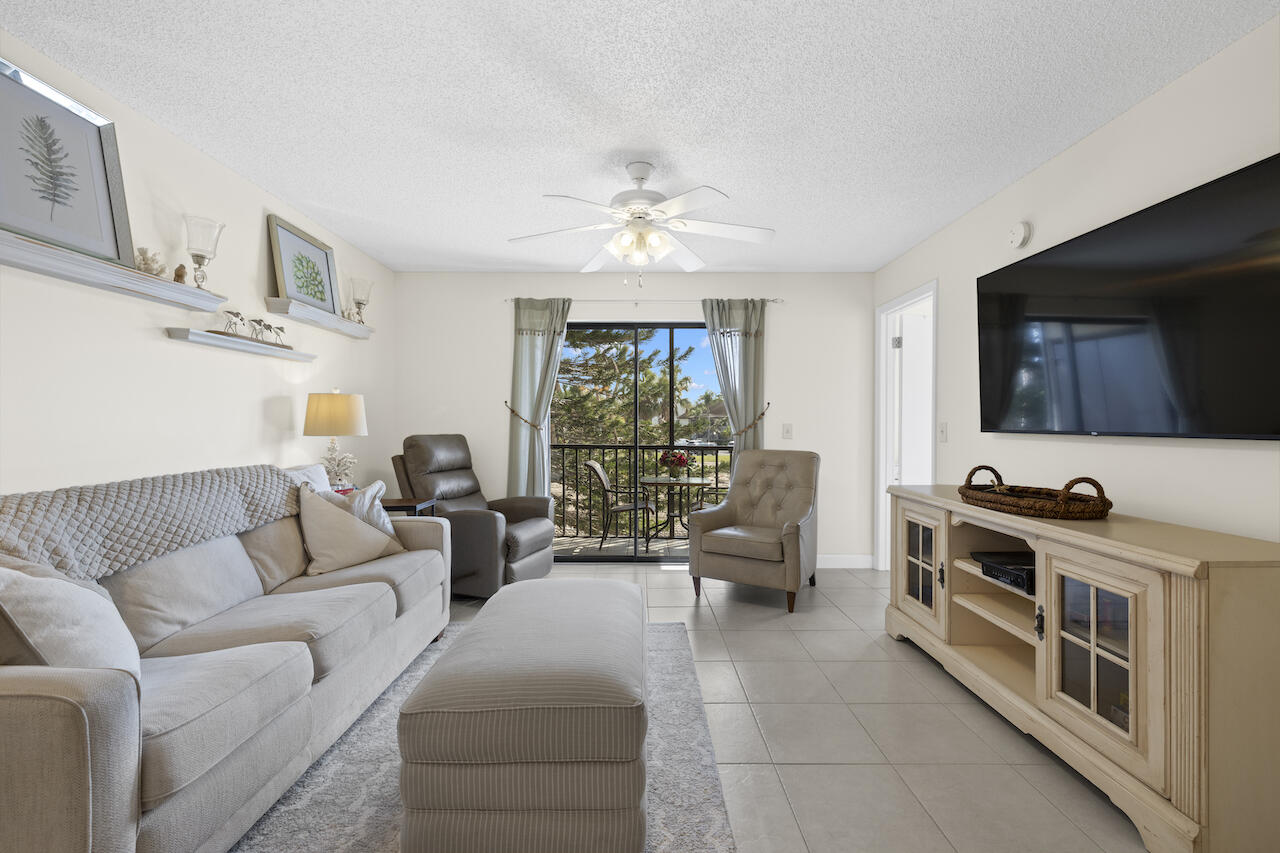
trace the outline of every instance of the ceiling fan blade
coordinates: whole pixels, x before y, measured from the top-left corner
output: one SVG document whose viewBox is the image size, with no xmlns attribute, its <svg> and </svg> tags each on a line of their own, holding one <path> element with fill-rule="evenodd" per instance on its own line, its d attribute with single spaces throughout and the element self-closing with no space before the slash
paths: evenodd
<svg viewBox="0 0 1280 853">
<path fill-rule="evenodd" d="M 574 227 L 527 235 L 514 238 L 509 238 L 508 242 L 514 243 L 562 234 L 595 230 L 610 229 L 619 228 L 618 223 L 614 222 L 596 224 Z"/>
<path fill-rule="evenodd" d="M 657 218 L 669 218 L 679 216 L 683 213 L 702 208 L 728 199 L 727 195 L 711 186 L 700 186 L 655 205 L 652 209 L 653 215 Z"/>
<path fill-rule="evenodd" d="M 691 233 L 763 244 L 771 241 L 775 234 L 774 228 L 741 225 L 683 218 L 671 220 L 665 223 L 668 228 L 681 233 Z"/>
<path fill-rule="evenodd" d="M 584 273 L 593 272 L 600 270 L 611 256 L 607 248 L 601 248 L 601 249 L 580 271 Z"/>
<path fill-rule="evenodd" d="M 575 197 L 557 194 L 548 194 L 543 196 L 545 198 L 552 198 L 569 200 L 586 205 L 594 209 L 616 216 L 625 217 L 627 213 L 604 204 L 598 203 Z"/>
<path fill-rule="evenodd" d="M 693 272 L 705 266 L 705 262 L 686 246 L 668 232 L 667 237 L 672 248 L 670 256 L 684 272 Z"/>
</svg>

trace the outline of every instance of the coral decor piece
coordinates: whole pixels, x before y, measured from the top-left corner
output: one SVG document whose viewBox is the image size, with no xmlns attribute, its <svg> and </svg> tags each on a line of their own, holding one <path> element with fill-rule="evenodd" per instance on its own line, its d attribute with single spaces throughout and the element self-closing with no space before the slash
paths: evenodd
<svg viewBox="0 0 1280 853">
<path fill-rule="evenodd" d="M 139 247 L 135 252 L 135 268 L 142 272 L 159 277 L 167 275 L 167 266 L 160 261 L 159 253 L 150 251 L 145 247 Z"/>
</svg>

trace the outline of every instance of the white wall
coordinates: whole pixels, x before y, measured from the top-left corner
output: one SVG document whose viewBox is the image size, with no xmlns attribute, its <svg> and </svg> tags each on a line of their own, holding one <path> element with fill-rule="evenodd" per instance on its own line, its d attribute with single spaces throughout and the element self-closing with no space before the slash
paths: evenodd
<svg viewBox="0 0 1280 853">
<path fill-rule="evenodd" d="M 814 450 L 822 456 L 818 550 L 825 555 L 868 555 L 871 551 L 872 334 L 873 320 L 870 274 L 784 274 L 646 273 L 642 290 L 622 284 L 623 272 L 588 274 L 426 273 L 398 276 L 396 309 L 403 332 L 397 345 L 402 361 L 415 360 L 423 369 L 404 375 L 400 415 L 403 434 L 457 432 L 467 434 L 484 489 L 492 496 L 505 494 L 509 416 L 503 405 L 511 386 L 513 308 L 503 300 L 518 296 L 575 298 L 569 320 L 614 322 L 703 321 L 700 305 L 644 301 L 662 299 L 696 300 L 707 297 L 780 297 L 786 301 L 767 308 L 765 396 L 773 405 L 763 422 L 765 447 Z M 640 304 L 587 302 L 591 299 L 642 299 Z M 794 424 L 794 439 L 782 440 L 781 424 Z"/>
<path fill-rule="evenodd" d="M 228 224 L 209 272 L 209 288 L 230 297 L 228 306 L 251 316 L 266 316 L 263 297 L 275 294 L 265 216 L 275 212 L 335 247 L 340 280 L 359 275 L 378 281 L 367 317 L 379 331 L 366 343 L 283 319 L 288 344 L 320 356 L 309 365 L 169 341 L 163 326 L 221 327 L 215 315 L 162 306 L 0 266 L 0 494 L 171 472 L 263 462 L 294 464 L 317 460 L 327 440 L 300 436 L 306 393 L 336 387 L 365 394 L 371 437 L 343 439 L 343 446 L 361 457 L 360 479 L 391 478 L 389 454 L 399 439 L 391 428 L 396 399 L 392 355 L 394 278 L 389 271 L 286 205 L 0 30 L 0 55 L 115 121 L 134 244 L 159 251 L 170 268 L 185 261 L 184 212 L 214 217 Z"/>
<path fill-rule="evenodd" d="M 1056 486 L 1079 474 L 1102 480 L 1118 511 L 1280 541 L 1280 442 L 1094 437 L 1011 436 L 980 433 L 976 325 L 976 277 L 1280 151 L 1280 21 L 1278 17 L 1163 89 L 875 273 L 875 298 L 878 305 L 935 278 L 939 281 L 938 420 L 949 423 L 949 442 L 938 446 L 938 482 L 959 482 L 974 464 L 993 464 L 1013 483 Z M 1015 252 L 1004 241 L 1008 228 L 1023 218 L 1035 223 L 1036 234 L 1027 249 Z M 1280 393 L 1275 364 L 1259 373 L 1271 393 Z"/>
</svg>

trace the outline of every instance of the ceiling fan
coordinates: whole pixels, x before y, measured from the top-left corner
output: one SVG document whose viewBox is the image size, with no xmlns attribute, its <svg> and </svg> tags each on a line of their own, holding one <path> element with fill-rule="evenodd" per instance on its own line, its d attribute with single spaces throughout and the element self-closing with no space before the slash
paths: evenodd
<svg viewBox="0 0 1280 853">
<path fill-rule="evenodd" d="M 636 186 L 616 194 L 607 205 L 565 195 L 547 195 L 543 197 L 564 199 L 588 206 L 611 217 L 611 221 L 510 238 L 512 243 L 577 232 L 615 229 L 615 233 L 581 271 L 592 272 L 600 269 L 611 257 L 639 268 L 670 256 L 686 272 L 696 271 L 706 264 L 677 238 L 675 234 L 697 234 L 757 243 L 767 243 L 776 233 L 770 228 L 731 224 L 688 218 L 684 214 L 726 200 L 729 196 L 709 186 L 700 186 L 671 198 L 644 186 L 653 171 L 652 163 L 637 161 L 626 165 L 627 173 Z"/>
</svg>

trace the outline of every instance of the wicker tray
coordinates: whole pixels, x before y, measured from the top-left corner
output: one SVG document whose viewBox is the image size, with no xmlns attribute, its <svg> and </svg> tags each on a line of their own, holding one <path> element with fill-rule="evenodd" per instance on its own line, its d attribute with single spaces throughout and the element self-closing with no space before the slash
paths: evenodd
<svg viewBox="0 0 1280 853">
<path fill-rule="evenodd" d="M 965 503 L 997 511 L 1024 516 L 1057 519 L 1092 520 L 1105 518 L 1114 504 L 1107 498 L 1100 483 L 1089 477 L 1074 478 L 1059 490 L 1044 488 L 1005 485 L 1001 476 L 993 467 L 981 465 L 970 470 L 963 486 L 959 487 L 960 496 Z M 983 470 L 991 472 L 995 479 L 994 484 L 974 485 L 972 481 L 975 474 Z M 1096 497 L 1070 491 L 1080 483 L 1091 485 L 1097 492 Z"/>
</svg>

